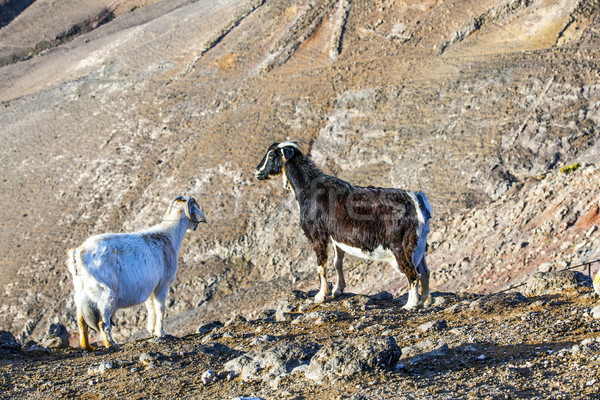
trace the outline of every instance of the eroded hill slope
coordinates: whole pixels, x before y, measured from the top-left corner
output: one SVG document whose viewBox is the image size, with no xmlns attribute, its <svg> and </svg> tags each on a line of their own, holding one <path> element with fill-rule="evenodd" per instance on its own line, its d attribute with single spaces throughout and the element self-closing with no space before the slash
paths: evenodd
<svg viewBox="0 0 600 400">
<path fill-rule="evenodd" d="M 64 265 L 65 251 L 94 233 L 138 229 L 157 223 L 172 198 L 184 193 L 197 198 L 211 225 L 185 238 L 169 313 L 173 334 L 184 334 L 200 320 L 237 312 L 249 316 L 258 313 L 291 287 L 308 288 L 315 284 L 315 259 L 298 226 L 296 204 L 279 185 L 256 182 L 251 173 L 270 143 L 287 138 L 305 140 L 304 148 L 325 171 L 357 184 L 401 187 L 427 191 L 435 210 L 429 259 L 436 289 L 466 287 L 483 291 L 506 287 L 543 263 L 573 263 L 597 256 L 598 230 L 577 221 L 591 214 L 597 199 L 597 172 L 591 164 L 571 175 L 560 175 L 559 166 L 598 161 L 600 124 L 599 11 L 596 1 L 551 0 L 421 1 L 247 1 L 162 1 L 120 15 L 103 25 L 32 58 L 0 68 L 0 134 L 5 144 L 0 152 L 3 173 L 0 247 L 3 290 L 1 326 L 25 337 L 38 337 L 50 322 L 59 321 L 75 330 L 70 278 Z M 366 294 L 387 290 L 400 295 L 404 280 L 387 266 L 348 259 L 350 289 Z M 577 217 L 570 227 L 536 232 L 544 222 L 531 222 L 538 209 L 547 209 L 549 220 L 564 223 L 560 202 L 561 193 L 585 193 L 585 201 L 565 203 L 565 216 Z M 146 315 L 134 308 L 118 315 L 117 341 L 138 335 Z M 501 223 L 506 234 L 498 233 L 492 213 L 508 213 L 513 205 L 523 209 Z M 536 201 L 535 190 L 554 193 L 539 207 L 519 202 L 522 197 Z M 534 255 L 544 251 L 549 259 Z"/>
</svg>

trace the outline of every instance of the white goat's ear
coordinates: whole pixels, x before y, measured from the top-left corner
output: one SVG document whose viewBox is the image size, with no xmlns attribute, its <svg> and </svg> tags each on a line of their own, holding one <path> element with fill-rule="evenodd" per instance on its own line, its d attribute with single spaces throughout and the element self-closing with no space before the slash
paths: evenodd
<svg viewBox="0 0 600 400">
<path fill-rule="evenodd" d="M 167 217 L 171 212 L 173 208 L 173 207 L 177 201 L 185 201 L 186 198 L 182 196 L 178 196 L 173 200 L 172 201 L 166 213 L 165 212 L 165 217 Z"/>
</svg>

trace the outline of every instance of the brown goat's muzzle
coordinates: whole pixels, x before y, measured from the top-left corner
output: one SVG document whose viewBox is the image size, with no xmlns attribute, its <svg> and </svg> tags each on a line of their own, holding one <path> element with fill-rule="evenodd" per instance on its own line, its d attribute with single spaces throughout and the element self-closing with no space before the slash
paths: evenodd
<svg viewBox="0 0 600 400">
<path fill-rule="evenodd" d="M 259 180 L 267 180 L 269 177 L 263 172 L 265 171 L 260 171 L 256 170 L 254 176 L 255 174 L 255 178 Z"/>
</svg>

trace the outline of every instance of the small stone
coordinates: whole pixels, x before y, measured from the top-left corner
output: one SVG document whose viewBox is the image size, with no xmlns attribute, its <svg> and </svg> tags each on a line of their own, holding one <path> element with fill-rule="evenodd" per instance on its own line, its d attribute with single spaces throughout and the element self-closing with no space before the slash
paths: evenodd
<svg viewBox="0 0 600 400">
<path fill-rule="evenodd" d="M 390 293 L 386 291 L 383 291 L 379 293 L 372 296 L 370 297 L 374 300 L 381 301 L 386 301 L 384 300 L 390 301 L 394 299 L 394 296 Z"/>
<path fill-rule="evenodd" d="M 271 335 L 262 335 L 257 337 L 252 340 L 251 345 L 254 346 L 265 343 L 276 341 L 277 339 L 275 336 Z"/>
<path fill-rule="evenodd" d="M 239 396 L 231 399 L 234 400 L 264 400 L 264 399 L 257 397 L 253 397 Z"/>
<path fill-rule="evenodd" d="M 305 372 L 305 376 L 310 379 L 319 382 L 331 376 L 344 377 L 359 375 L 377 368 L 387 368 L 391 366 L 395 366 L 402 352 L 393 337 L 362 336 L 333 342 L 325 345 L 311 358 L 310 363 Z"/>
<path fill-rule="evenodd" d="M 108 370 L 116 368 L 113 362 L 107 361 L 105 361 L 96 366 L 91 366 L 93 367 L 88 368 L 88 375 L 92 375 L 105 374 Z"/>
<path fill-rule="evenodd" d="M 149 366 L 154 365 L 159 358 L 164 356 L 160 353 L 144 353 L 139 357 L 139 362 L 144 365 Z"/>
<path fill-rule="evenodd" d="M 202 338 L 201 341 L 203 343 L 207 343 L 207 342 L 219 339 L 223 336 L 223 334 L 218 332 L 212 332 Z"/>
<path fill-rule="evenodd" d="M 196 333 L 205 334 L 207 334 L 218 328 L 222 327 L 224 325 L 219 321 L 214 321 L 200 325 L 196 328 Z"/>
<path fill-rule="evenodd" d="M 69 347 L 68 333 L 66 327 L 59 322 L 51 323 L 46 334 L 40 342 L 41 346 L 51 348 L 65 348 Z"/>
<path fill-rule="evenodd" d="M 36 352 L 39 353 L 46 353 L 50 354 L 52 351 L 48 348 L 41 346 L 34 341 L 29 341 L 23 347 L 27 353 L 34 353 Z"/>
<path fill-rule="evenodd" d="M 209 384 L 215 381 L 216 380 L 216 376 L 213 370 L 209 369 L 202 374 L 201 379 L 202 383 L 205 385 Z"/>
<path fill-rule="evenodd" d="M 424 333 L 433 332 L 438 332 L 444 330 L 448 328 L 447 322 L 445 320 L 441 319 L 440 320 L 436 320 L 425 323 L 421 325 L 417 328 L 417 330 Z"/>
<path fill-rule="evenodd" d="M 226 322 L 225 323 L 224 325 L 225 327 L 233 325 L 239 325 L 239 324 L 247 322 L 247 319 L 244 317 L 240 315 L 235 315 Z"/>
<path fill-rule="evenodd" d="M 48 336 L 41 340 L 41 345 L 44 347 L 59 349 L 69 347 L 69 343 L 67 338 L 66 341 L 63 337 L 55 336 Z"/>
<path fill-rule="evenodd" d="M 595 319 L 600 319 L 600 305 L 599 305 L 595 307 L 591 310 L 591 316 Z"/>
</svg>

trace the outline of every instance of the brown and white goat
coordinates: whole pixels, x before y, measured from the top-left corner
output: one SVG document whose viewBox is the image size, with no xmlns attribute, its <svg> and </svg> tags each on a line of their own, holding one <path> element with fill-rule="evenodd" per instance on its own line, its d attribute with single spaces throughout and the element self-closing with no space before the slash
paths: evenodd
<svg viewBox="0 0 600 400">
<path fill-rule="evenodd" d="M 324 174 L 310 159 L 302 154 L 296 141 L 272 144 L 254 172 L 258 180 L 266 180 L 279 175 L 283 176 L 284 186 L 292 189 L 299 205 L 301 227 L 312 244 L 317 257 L 321 288 L 315 298 L 315 303 L 322 303 L 331 295 L 326 276 L 327 250 L 330 241 L 333 245 L 337 280 L 333 290 L 333 298 L 343 294 L 345 284 L 342 268 L 344 253 L 367 259 L 387 261 L 406 275 L 408 282 L 408 298 L 405 309 L 430 305 L 431 300 L 429 286 L 430 274 L 425 261 L 425 255 L 431 208 L 425 194 L 398 189 L 354 186 L 338 178 Z M 422 288 L 421 300 L 418 292 L 419 280 Z"/>
</svg>

